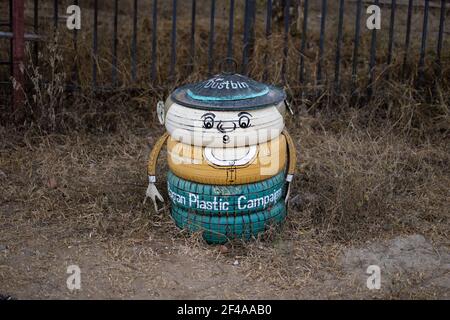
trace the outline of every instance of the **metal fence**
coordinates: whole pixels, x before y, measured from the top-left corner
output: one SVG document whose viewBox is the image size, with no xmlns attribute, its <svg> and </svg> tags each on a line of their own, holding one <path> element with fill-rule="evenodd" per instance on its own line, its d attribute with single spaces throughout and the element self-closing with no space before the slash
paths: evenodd
<svg viewBox="0 0 450 320">
<path fill-rule="evenodd" d="M 391 73 L 385 72 L 393 63 L 395 54 L 403 54 L 400 70 L 401 77 L 408 78 L 406 65 L 410 64 L 412 27 L 421 24 L 420 45 L 416 63 L 418 80 L 422 79 L 427 61 L 427 52 L 432 52 L 432 64 L 437 72 L 434 76 L 441 77 L 442 53 L 444 49 L 445 21 L 449 5 L 446 0 L 431 1 L 397 0 L 386 1 L 342 0 L 333 1 L 338 8 L 329 13 L 330 1 L 324 0 L 236 0 L 213 0 L 208 1 L 188 0 L 183 2 L 183 11 L 189 1 L 189 37 L 184 39 L 188 51 L 190 70 L 203 61 L 195 60 L 198 46 L 196 34 L 198 26 L 196 19 L 199 6 L 209 5 L 209 31 L 207 43 L 207 74 L 217 70 L 218 49 L 225 52 L 220 58 L 234 58 L 240 62 L 239 73 L 248 74 L 251 63 L 260 52 L 255 53 L 255 44 L 260 41 L 270 41 L 276 33 L 282 40 L 280 61 L 275 61 L 280 67 L 279 84 L 297 88 L 302 92 L 327 87 L 334 94 L 340 95 L 343 81 L 350 83 L 352 92 L 362 87 L 365 95 L 373 95 L 374 83 L 379 77 L 389 77 Z M 0 61 L 0 65 L 9 66 L 11 75 L 20 83 L 25 82 L 20 64 L 25 61 L 24 46 L 25 41 L 35 41 L 33 48 L 33 59 L 38 62 L 38 53 L 44 46 L 39 41 L 49 41 L 52 35 L 40 28 L 40 16 L 44 13 L 39 0 L 32 0 L 33 12 L 31 26 L 33 33 L 25 33 L 24 0 L 9 0 L 9 21 L 2 20 L 0 38 L 7 38 L 11 43 L 10 60 Z M 136 83 L 138 76 L 138 51 L 148 49 L 141 47 L 137 37 L 149 37 L 151 42 L 148 72 L 150 83 L 155 82 L 158 77 L 159 50 L 158 45 L 161 2 L 167 7 L 169 0 L 132 0 L 132 8 L 129 21 L 131 25 L 130 84 Z M 112 45 L 110 49 L 111 71 L 109 79 L 100 84 L 98 79 L 99 43 L 99 0 L 91 0 L 92 14 L 88 19 L 92 21 L 91 63 L 90 87 L 94 90 L 118 88 L 118 66 L 120 59 L 118 54 L 119 38 L 118 18 L 122 0 L 112 0 Z M 371 4 L 382 6 L 384 22 L 389 17 L 388 36 L 381 52 L 378 36 L 379 30 L 371 29 L 367 57 L 368 65 L 362 67 L 360 58 L 362 54 L 361 35 L 365 25 L 365 8 Z M 180 1 L 171 0 L 171 18 L 170 45 L 167 83 L 177 78 L 179 34 L 178 20 L 180 13 Z M 226 23 L 221 23 L 221 33 L 226 34 L 226 48 L 217 48 L 217 4 L 226 4 L 228 18 Z M 61 28 L 62 1 L 53 0 L 52 5 L 52 18 L 54 30 Z M 262 53 L 263 80 L 268 80 L 274 60 L 267 50 Z M 312 29 L 312 5 L 320 7 L 318 39 L 311 39 Z M 138 33 L 138 21 L 144 17 L 150 19 L 150 33 L 143 35 Z M 75 65 L 69 79 L 72 87 L 78 88 L 79 76 Z M 430 13 L 432 9 L 439 18 L 436 30 L 430 30 Z M 243 23 L 241 36 L 236 36 L 236 16 L 242 14 Z M 332 19 L 337 22 L 335 32 L 331 35 L 327 33 L 327 22 Z M 79 42 L 78 30 L 74 30 L 72 39 L 74 52 L 78 50 Z M 397 26 L 397 21 L 402 13 L 398 8 L 405 8 L 406 24 Z M 151 3 L 151 11 L 141 12 L 138 5 L 143 2 Z M 13 90 L 15 104 L 23 103 L 20 90 Z M 327 70 L 334 69 L 324 78 L 325 56 L 332 57 L 332 63 L 326 62 Z M 404 28 L 403 39 L 395 38 L 395 30 Z M 413 21 L 414 10 L 420 10 L 421 21 Z M 316 50 L 313 57 L 307 52 L 313 43 Z M 351 57 L 343 57 L 343 49 L 351 50 Z M 255 31 L 259 21 L 263 21 L 262 32 Z M 71 4 L 84 6 L 85 1 L 74 0 Z M 354 33 L 350 37 L 345 30 L 349 25 Z M 239 42 L 243 54 L 236 52 L 235 48 Z M 365 68 L 366 77 L 357 76 Z M 343 63 L 350 72 L 343 74 Z M 307 70 L 306 65 L 312 61 L 314 65 Z M 295 21 L 297 30 L 295 35 L 292 29 Z M 243 10 L 238 10 L 237 5 L 243 5 Z M 294 68 L 299 71 L 288 73 Z M 77 61 L 76 64 L 89 63 Z"/>
</svg>

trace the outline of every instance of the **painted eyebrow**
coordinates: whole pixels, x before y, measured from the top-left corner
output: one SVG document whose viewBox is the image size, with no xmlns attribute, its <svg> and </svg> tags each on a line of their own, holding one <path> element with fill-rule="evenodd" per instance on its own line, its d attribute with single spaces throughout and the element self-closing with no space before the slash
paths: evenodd
<svg viewBox="0 0 450 320">
<path fill-rule="evenodd" d="M 238 115 L 239 117 L 243 115 L 249 115 L 251 118 L 252 116 L 250 113 L 246 112 L 240 112 Z"/>
<path fill-rule="evenodd" d="M 212 116 L 214 118 L 217 116 L 213 113 L 206 113 L 201 116 L 201 118 L 203 118 L 207 116 Z"/>
</svg>

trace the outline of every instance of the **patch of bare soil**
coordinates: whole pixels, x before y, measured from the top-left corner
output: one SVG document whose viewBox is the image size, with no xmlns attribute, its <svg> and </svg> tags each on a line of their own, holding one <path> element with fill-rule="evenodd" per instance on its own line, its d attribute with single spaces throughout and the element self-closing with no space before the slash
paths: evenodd
<svg viewBox="0 0 450 320">
<path fill-rule="evenodd" d="M 360 284 L 360 290 L 364 290 L 365 282 L 367 279 L 367 273 L 363 272 L 365 267 L 375 265 L 380 267 L 381 288 L 386 292 L 391 292 L 392 295 L 401 295 L 406 288 L 404 282 L 409 283 L 416 286 L 419 291 L 425 291 L 432 288 L 429 292 L 430 298 L 435 297 L 449 298 L 450 288 L 450 250 L 448 246 L 434 246 L 421 235 L 414 235 L 399 237 L 380 243 L 373 243 L 366 247 L 346 249 L 342 257 L 342 265 L 345 271 L 349 276 L 354 278 L 355 282 Z"/>
</svg>

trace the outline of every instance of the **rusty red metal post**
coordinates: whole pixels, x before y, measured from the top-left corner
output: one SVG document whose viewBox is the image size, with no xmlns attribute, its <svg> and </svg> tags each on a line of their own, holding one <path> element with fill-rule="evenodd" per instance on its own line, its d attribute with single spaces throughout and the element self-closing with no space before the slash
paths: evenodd
<svg viewBox="0 0 450 320">
<path fill-rule="evenodd" d="M 23 87 L 24 83 L 24 58 L 25 54 L 24 19 L 24 0 L 14 0 L 12 9 L 13 13 L 12 18 L 12 33 L 13 31 L 12 50 L 12 74 L 14 81 L 12 100 L 14 110 L 21 108 L 24 102 L 24 91 Z"/>
</svg>

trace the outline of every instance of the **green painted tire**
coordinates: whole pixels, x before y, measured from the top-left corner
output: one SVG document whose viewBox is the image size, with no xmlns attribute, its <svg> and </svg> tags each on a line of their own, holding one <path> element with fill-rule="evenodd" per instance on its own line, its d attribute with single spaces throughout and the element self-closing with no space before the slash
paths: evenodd
<svg viewBox="0 0 450 320">
<path fill-rule="evenodd" d="M 283 169 L 279 174 L 271 178 L 256 183 L 248 184 L 222 186 L 224 185 L 209 185 L 196 183 L 179 178 L 169 171 L 167 180 L 169 197 L 173 206 L 179 207 L 199 214 L 216 216 L 221 215 L 231 215 L 235 216 L 265 210 L 275 205 L 278 201 L 283 200 L 286 192 L 285 173 Z"/>
<path fill-rule="evenodd" d="M 173 205 L 171 209 L 171 214 L 176 224 L 179 228 L 186 229 L 190 232 L 195 232 L 202 231 L 202 235 L 206 242 L 213 244 L 218 244 L 225 243 L 232 239 L 239 239 L 248 240 L 252 237 L 266 230 L 271 225 L 280 225 L 284 220 L 286 216 L 286 206 L 282 199 L 272 207 L 262 211 L 235 216 L 222 216 L 202 215 Z"/>
</svg>

